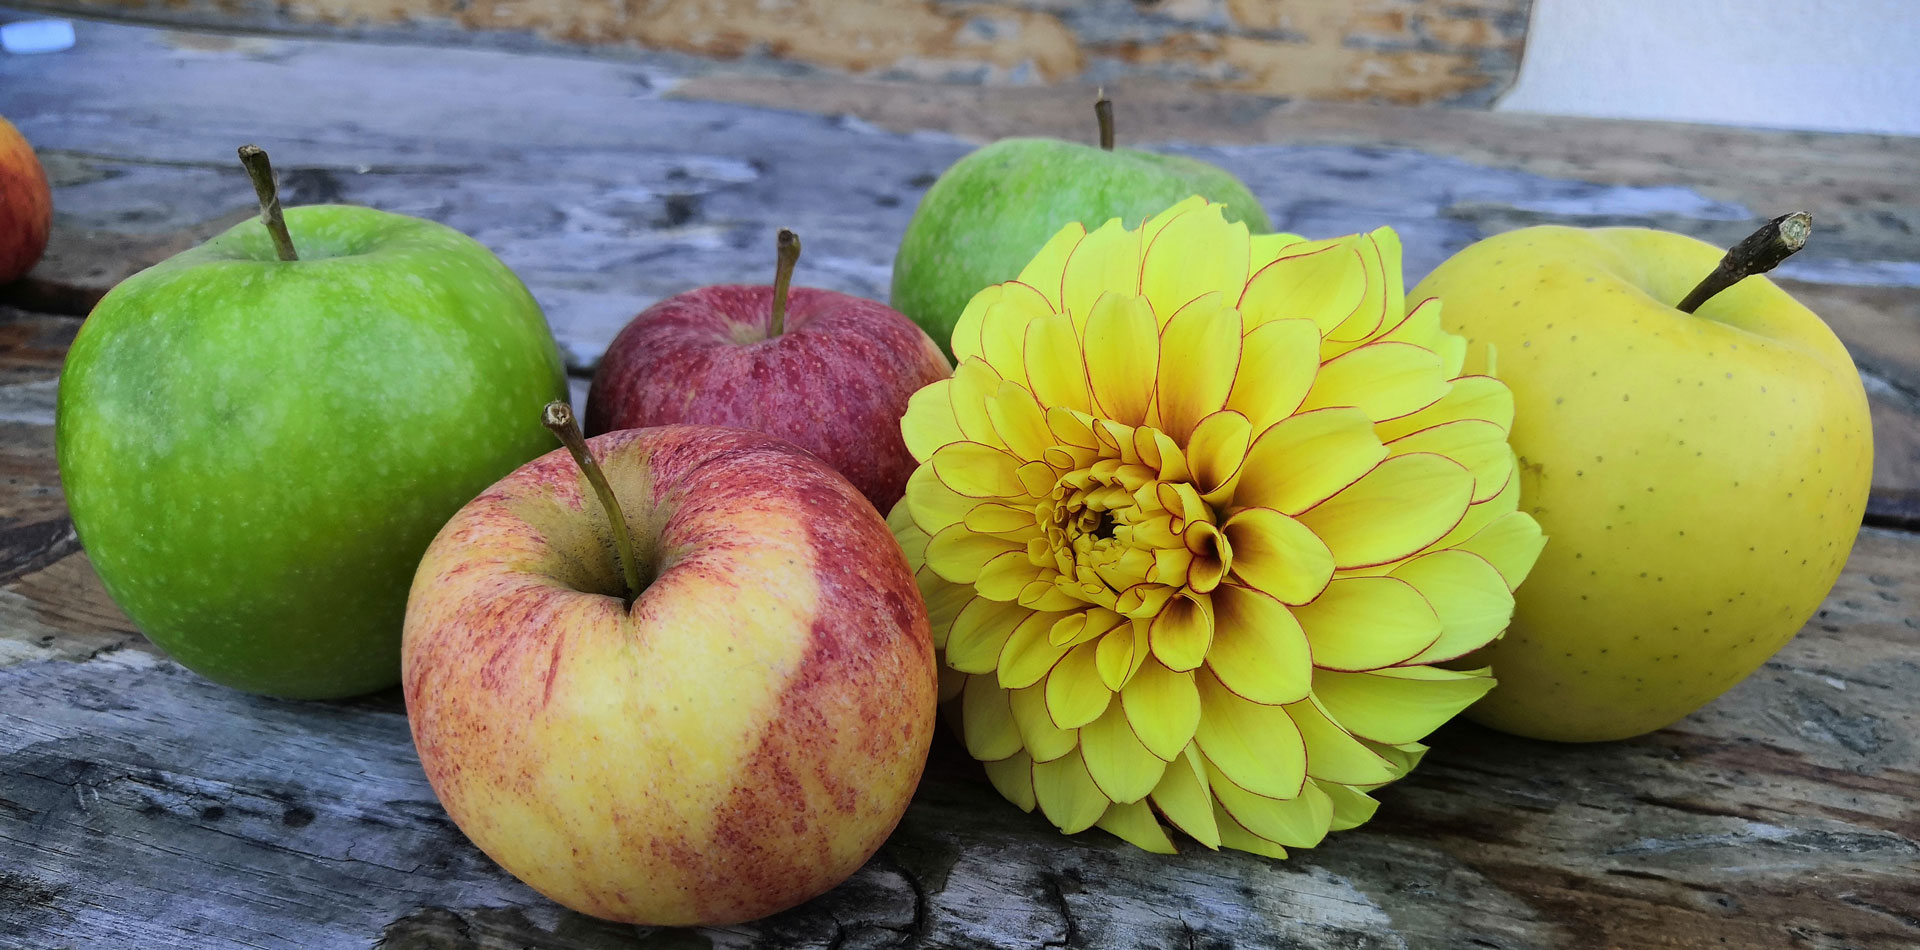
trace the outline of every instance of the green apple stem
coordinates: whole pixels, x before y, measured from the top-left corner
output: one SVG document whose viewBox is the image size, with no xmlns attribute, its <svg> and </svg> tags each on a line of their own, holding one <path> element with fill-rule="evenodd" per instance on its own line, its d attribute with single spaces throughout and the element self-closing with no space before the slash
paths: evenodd
<svg viewBox="0 0 1920 950">
<path fill-rule="evenodd" d="M 1098 97 L 1094 106 L 1099 129 L 1099 145 L 1101 149 L 1109 151 L 1113 150 L 1115 143 L 1113 120 L 1113 105 L 1102 89 L 1098 92 Z"/>
<path fill-rule="evenodd" d="M 609 521 L 616 551 L 623 572 L 627 591 L 626 602 L 629 608 L 644 588 L 634 547 L 625 517 L 601 467 L 593 457 L 568 403 L 555 400 L 544 407 L 542 423 L 553 432 L 565 446 L 591 485 Z"/>
<path fill-rule="evenodd" d="M 783 333 L 792 275 L 801 252 L 801 244 L 796 232 L 783 228 L 777 234 L 777 260 L 772 308 L 768 334 L 768 338 L 777 337 Z"/>
<path fill-rule="evenodd" d="M 273 173 L 267 153 L 256 145 L 249 144 L 239 147 L 238 154 L 241 162 L 249 174 L 260 203 L 262 220 L 271 235 L 278 258 L 283 261 L 294 261 L 298 259 L 291 237 L 284 220 Z"/>
<path fill-rule="evenodd" d="M 1803 211 L 1777 217 L 1732 247 L 1714 269 L 1677 305 L 1682 312 L 1693 313 L 1710 298 L 1749 276 L 1766 273 L 1805 246 L 1811 231 L 1811 214 Z"/>
</svg>

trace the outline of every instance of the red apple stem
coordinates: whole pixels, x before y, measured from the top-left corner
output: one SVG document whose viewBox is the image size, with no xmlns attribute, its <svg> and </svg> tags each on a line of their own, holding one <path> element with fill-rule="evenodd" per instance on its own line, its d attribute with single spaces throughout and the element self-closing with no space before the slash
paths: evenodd
<svg viewBox="0 0 1920 950">
<path fill-rule="evenodd" d="M 1113 105 L 1102 88 L 1094 105 L 1098 127 L 1100 148 L 1111 152 L 1115 146 L 1115 137 L 1113 121 Z"/>
<path fill-rule="evenodd" d="M 555 400 L 544 407 L 542 423 L 559 438 L 591 485 L 609 521 L 616 551 L 624 576 L 627 592 L 625 602 L 629 608 L 644 588 L 634 547 L 624 514 L 601 467 L 593 457 L 568 403 Z"/>
<path fill-rule="evenodd" d="M 249 175 L 261 206 L 261 218 L 272 238 L 278 258 L 282 261 L 297 261 L 298 257 L 283 216 L 273 172 L 267 153 L 257 145 L 247 144 L 238 149 L 239 158 Z"/>
<path fill-rule="evenodd" d="M 1710 298 L 1749 276 L 1766 273 L 1804 247 L 1810 237 L 1811 227 L 1811 213 L 1802 211 L 1776 217 L 1729 249 L 1718 264 L 1677 306 L 1682 312 L 1693 313 Z"/>
<path fill-rule="evenodd" d="M 772 308 L 768 334 L 769 339 L 783 334 L 792 275 L 801 253 L 801 242 L 796 233 L 789 229 L 782 228 L 777 235 L 777 259 Z"/>
</svg>

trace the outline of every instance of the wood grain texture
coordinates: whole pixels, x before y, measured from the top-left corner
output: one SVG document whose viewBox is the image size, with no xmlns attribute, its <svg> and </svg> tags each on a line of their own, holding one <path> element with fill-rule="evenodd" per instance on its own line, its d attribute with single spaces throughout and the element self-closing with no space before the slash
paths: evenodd
<svg viewBox="0 0 1920 950">
<path fill-rule="evenodd" d="M 344 199 L 432 217 L 477 235 L 527 278 L 579 371 L 632 313 L 666 293 L 721 280 L 765 280 L 767 234 L 789 224 L 807 237 L 800 282 L 884 298 L 892 249 L 922 189 L 1001 115 L 990 98 L 979 112 L 869 95 L 868 84 L 714 85 L 652 60 L 618 63 L 472 50 L 197 35 L 82 23 L 81 46 L 62 56 L 0 58 L 0 106 L 43 150 L 56 185 L 56 242 L 29 293 L 0 306 L 0 722 L 0 947 L 543 948 L 867 947 L 1706 948 L 1905 948 L 1920 938 L 1920 535 L 1869 527 L 1819 616 L 1755 676 L 1676 727 L 1628 742 L 1578 747 L 1523 741 L 1460 723 L 1442 730 L 1425 765 L 1384 794 L 1376 821 L 1282 862 L 1188 847 L 1173 859 L 1142 854 L 1097 831 L 1067 838 L 1003 802 L 951 742 L 943 740 L 903 826 L 865 869 L 827 896 L 764 922 L 715 930 L 637 930 L 566 913 L 503 874 L 448 824 L 420 773 L 395 694 L 342 703 L 294 703 L 243 696 L 205 682 L 157 654 L 111 603 L 72 538 L 57 483 L 51 428 L 59 362 L 78 324 L 63 306 L 248 215 L 252 200 L 231 148 L 255 140 L 272 150 L 292 203 Z M 1538 220 L 1648 224 L 1736 237 L 1777 185 L 1841 207 L 1836 240 L 1815 246 L 1788 286 L 1832 321 L 1870 379 L 1881 438 L 1875 505 L 1892 505 L 1920 486 L 1913 286 L 1916 153 L 1910 143 L 1861 137 L 1692 132 L 1671 127 L 1384 110 L 1275 112 L 1249 100 L 1155 99 L 1180 150 L 1221 162 L 1243 176 L 1282 226 L 1320 236 L 1390 223 L 1404 234 L 1411 278 L 1490 230 Z M 1703 179 L 1743 148 L 1788 160 L 1713 184 Z"/>
<path fill-rule="evenodd" d="M 621 57 L 643 50 L 680 56 L 687 70 L 733 74 L 859 76 L 1022 88 L 1074 80 L 1115 84 L 1142 80 L 1281 96 L 1410 104 L 1487 105 L 1510 86 L 1517 71 L 1532 0 L 1140 0 L 997 0 L 988 4 L 950 0 L 847 0 L 831 3 L 767 3 L 757 0 L 522 0 L 512 3 L 470 3 L 453 0 L 29 0 L 36 9 L 182 26 L 562 51 Z"/>
</svg>

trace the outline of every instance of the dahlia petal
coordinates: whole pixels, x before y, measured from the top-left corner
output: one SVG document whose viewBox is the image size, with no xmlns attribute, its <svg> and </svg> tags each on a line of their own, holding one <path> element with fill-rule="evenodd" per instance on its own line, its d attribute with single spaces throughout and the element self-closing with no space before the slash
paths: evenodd
<svg viewBox="0 0 1920 950">
<path fill-rule="evenodd" d="M 1419 430 L 1386 443 L 1390 456 L 1427 452 L 1449 458 L 1468 470 L 1474 476 L 1474 489 L 1470 501 L 1477 503 L 1491 500 L 1514 474 L 1514 457 L 1507 441 L 1507 434 L 1495 424 L 1481 420 L 1463 419 Z"/>
<path fill-rule="evenodd" d="M 1247 370 L 1235 376 L 1226 406 L 1247 416 L 1254 433 L 1258 434 L 1291 415 L 1297 410 L 1312 386 L 1320 365 L 1320 338 L 1318 329 L 1311 320 L 1275 320 L 1252 329 L 1243 338 L 1241 364 Z"/>
<path fill-rule="evenodd" d="M 1144 799 L 1159 782 L 1167 766 L 1166 761 L 1153 755 L 1139 740 L 1128 723 L 1128 717 L 1120 703 L 1111 703 L 1101 716 L 1080 730 L 1080 753 L 1091 777 L 1106 797 L 1116 803 L 1134 803 Z"/>
<path fill-rule="evenodd" d="M 1098 673 L 1097 655 L 1098 643 L 1088 643 L 1072 649 L 1047 675 L 1044 686 L 1047 712 L 1055 725 L 1064 730 L 1076 729 L 1096 719 L 1110 703 L 1113 693 L 1101 680 Z"/>
<path fill-rule="evenodd" d="M 1283 800 L 1253 794 L 1230 781 L 1216 769 L 1209 774 L 1210 786 L 1218 803 L 1236 823 L 1260 838 L 1285 846 L 1312 847 L 1320 843 L 1329 829 L 1333 812 L 1331 799 L 1311 782 L 1304 784 L 1299 795 Z"/>
<path fill-rule="evenodd" d="M 1211 204 L 1205 197 L 1198 195 L 1190 195 L 1160 212 L 1145 219 L 1139 229 L 1143 247 L 1149 247 L 1158 234 L 1173 221 L 1190 212 Z"/>
<path fill-rule="evenodd" d="M 1110 293 L 1101 296 L 1087 319 L 1084 347 L 1086 363 L 1093 398 L 1102 419 L 1130 426 L 1142 424 L 1153 399 L 1159 352 L 1158 332 L 1151 309 L 1143 298 Z"/>
<path fill-rule="evenodd" d="M 1232 499 L 1238 507 L 1266 507 L 1296 516 L 1350 486 L 1374 469 L 1387 455 L 1365 414 L 1356 409 L 1340 408 L 1297 414 L 1265 430 L 1250 444 Z"/>
<path fill-rule="evenodd" d="M 1224 410 L 1206 415 L 1193 428 L 1188 442 L 1187 457 L 1193 486 L 1204 501 L 1218 505 L 1232 497 L 1255 430 L 1246 416 L 1235 410 Z"/>
<path fill-rule="evenodd" d="M 1367 291 L 1367 275 L 1358 255 L 1351 248 L 1302 244 L 1258 271 L 1249 281 L 1236 305 L 1249 329 L 1277 320 L 1304 319 L 1313 321 L 1319 330 L 1314 341 L 1317 355 L 1319 335 L 1344 322 L 1361 303 Z"/>
<path fill-rule="evenodd" d="M 909 565 L 916 568 L 924 565 L 925 550 L 931 536 L 913 520 L 910 503 L 903 497 L 886 515 L 886 524 L 900 545 Z M 922 470 L 917 468 L 915 474 Z"/>
<path fill-rule="evenodd" d="M 1052 309 L 1058 312 L 1063 310 L 1062 295 L 1066 265 L 1070 257 L 1087 236 L 1085 226 L 1077 221 L 1064 226 L 1049 239 L 1015 278 L 1020 283 L 1033 287 L 1047 299 Z"/>
<path fill-rule="evenodd" d="M 1171 761 L 1191 742 L 1201 715 L 1199 696 L 1192 671 L 1174 672 L 1155 660 L 1142 665 L 1121 691 L 1122 705 L 1128 720 L 1142 745 L 1158 758 Z"/>
<path fill-rule="evenodd" d="M 1311 778 L 1327 782 L 1365 786 L 1388 782 L 1397 777 L 1391 763 L 1335 723 L 1313 698 L 1289 705 L 1285 709 L 1300 731 L 1307 750 L 1308 773 Z"/>
<path fill-rule="evenodd" d="M 914 524 L 929 536 L 964 521 L 968 513 L 981 504 L 980 500 L 959 494 L 942 483 L 931 465 L 921 465 L 912 472 L 907 483 L 903 501 Z"/>
<path fill-rule="evenodd" d="M 1296 726 L 1281 707 L 1252 702 L 1233 693 L 1209 671 L 1196 677 L 1203 713 L 1194 740 L 1208 761 L 1242 789 L 1273 798 L 1290 798 L 1300 793 L 1306 774 L 1305 744 Z"/>
<path fill-rule="evenodd" d="M 945 650 L 951 629 L 960 612 L 975 596 L 973 591 L 968 587 L 944 581 L 928 568 L 916 572 L 916 581 L 928 610 L 931 634 L 936 650 Z"/>
<path fill-rule="evenodd" d="M 944 579 L 957 584 L 972 584 L 988 562 L 1004 554 L 1017 551 L 1024 554 L 1024 544 L 995 536 L 978 534 L 970 531 L 961 523 L 946 528 L 933 535 L 926 548 L 926 563 Z"/>
<path fill-rule="evenodd" d="M 1016 467 L 1015 475 L 1026 495 L 1036 498 L 1043 498 L 1048 496 L 1058 480 L 1058 473 L 1049 465 L 1042 461 L 1031 461 Z"/>
<path fill-rule="evenodd" d="M 952 381 L 950 377 L 926 385 L 912 394 L 901 424 L 903 438 L 909 450 L 917 461 L 926 462 L 941 446 L 965 440 L 951 407 L 951 391 Z"/>
<path fill-rule="evenodd" d="M 1459 549 L 1476 554 L 1484 558 L 1498 570 L 1510 589 L 1517 588 L 1533 567 L 1547 540 L 1538 523 L 1532 516 L 1524 512 L 1510 511 L 1477 532 L 1469 539 L 1459 545 Z"/>
<path fill-rule="evenodd" d="M 1380 248 L 1370 235 L 1350 235 L 1333 240 L 1336 245 L 1351 249 L 1361 261 L 1365 291 L 1359 303 L 1346 318 L 1325 333 L 1330 342 L 1368 339 L 1380 331 L 1388 315 L 1388 297 L 1385 286 L 1387 279 Z M 1397 268 L 1391 279 L 1397 283 L 1400 279 Z M 1403 311 L 1393 310 L 1396 317 Z"/>
<path fill-rule="evenodd" d="M 1148 426 L 1143 426 L 1134 430 L 1133 445 L 1142 465 L 1154 471 L 1159 479 L 1171 481 L 1185 481 L 1190 477 L 1185 454 L 1171 437 L 1159 430 Z"/>
<path fill-rule="evenodd" d="M 1233 552 L 1230 570 L 1248 586 L 1266 592 L 1285 604 L 1294 605 L 1308 603 L 1325 589 L 1334 572 L 1334 558 L 1326 544 L 1302 523 L 1275 510 L 1266 508 L 1244 508 L 1234 513 L 1221 528 Z"/>
<path fill-rule="evenodd" d="M 1460 672 L 1425 666 L 1417 666 L 1358 673 L 1320 671 L 1314 679 L 1314 694 L 1330 717 L 1353 735 L 1387 744 L 1416 742 L 1491 690 L 1495 682 L 1487 670 Z"/>
<path fill-rule="evenodd" d="M 1063 591 L 1060 586 L 1063 579 L 1057 575 L 1037 580 L 1021 591 L 1018 602 L 1032 609 L 1054 612 L 1074 610 L 1085 606 L 1086 602 Z"/>
<path fill-rule="evenodd" d="M 1128 620 L 1109 610 L 1099 607 L 1088 607 L 1061 617 L 1049 631 L 1049 642 L 1056 646 L 1071 647 L 1100 638 Z"/>
<path fill-rule="evenodd" d="M 1426 664 L 1456 658 L 1483 646 L 1499 636 L 1511 620 L 1515 601 L 1504 577 L 1488 560 L 1468 551 L 1450 550 L 1421 555 L 1396 568 L 1391 576 L 1411 584 L 1429 602 L 1441 621 L 1442 633 L 1436 642 L 1407 662 Z"/>
<path fill-rule="evenodd" d="M 1067 408 L 1084 411 L 1091 408 L 1091 397 L 1082 347 L 1071 318 L 1065 314 L 1056 314 L 1028 323 L 1024 351 L 1024 365 L 1030 388 L 1036 399 L 1045 406 Z"/>
<path fill-rule="evenodd" d="M 1032 769 L 1035 796 L 1042 813 L 1064 833 L 1074 834 L 1093 826 L 1111 803 L 1094 783 L 1077 749 L 1058 759 L 1036 763 Z"/>
<path fill-rule="evenodd" d="M 1219 205 L 1196 206 L 1171 218 L 1160 230 L 1144 238 L 1140 290 L 1151 302 L 1157 314 L 1173 314 L 1204 294 L 1240 290 L 1247 283 L 1250 249 L 1248 228 L 1242 222 L 1226 222 Z"/>
<path fill-rule="evenodd" d="M 1046 448 L 1055 444 L 1047 424 L 1044 411 L 1030 392 L 1012 382 L 1002 382 L 987 404 L 986 409 L 992 427 L 998 439 L 1010 449 L 1016 457 L 1029 461 L 1040 461 Z"/>
<path fill-rule="evenodd" d="M 1117 626 L 1100 638 L 1095 650 L 1095 664 L 1102 684 L 1110 691 L 1117 691 L 1124 687 L 1147 660 L 1149 649 L 1145 622 L 1130 621 L 1123 625 Z"/>
<path fill-rule="evenodd" d="M 1042 568 L 1034 564 L 1027 551 L 1023 548 L 998 555 L 983 565 L 974 582 L 975 589 L 983 596 L 996 600 L 1017 601 L 1021 593 L 1028 584 L 1039 578 Z"/>
<path fill-rule="evenodd" d="M 1442 356 L 1444 370 L 1449 377 L 1460 375 L 1466 353 L 1466 339 L 1445 331 L 1441 323 L 1442 303 L 1439 298 L 1428 298 L 1417 303 L 1400 323 L 1378 338 L 1410 343 L 1433 350 Z"/>
<path fill-rule="evenodd" d="M 1153 656 L 1169 669 L 1176 671 L 1188 671 L 1198 668 L 1206 659 L 1214 638 L 1214 616 L 1210 596 L 1181 590 L 1166 602 L 1151 622 L 1149 637 Z"/>
<path fill-rule="evenodd" d="M 1000 760 L 983 762 L 984 768 L 991 783 L 1000 794 L 1024 812 L 1031 812 L 1037 805 L 1033 780 L 1033 759 L 1023 752 Z"/>
<path fill-rule="evenodd" d="M 1434 644 L 1441 637 L 1442 625 L 1437 613 L 1410 583 L 1393 577 L 1342 577 L 1334 579 L 1316 601 L 1293 609 L 1311 647 L 1314 664 L 1322 669 L 1357 671 L 1377 669 L 1404 663 Z"/>
<path fill-rule="evenodd" d="M 1216 801 L 1214 805 L 1214 815 L 1218 828 L 1221 846 L 1276 859 L 1283 859 L 1287 857 L 1286 849 L 1277 843 L 1253 833 L 1241 824 Z"/>
<path fill-rule="evenodd" d="M 1396 778 L 1402 777 L 1416 767 L 1429 748 L 1419 742 L 1388 744 L 1361 739 L 1368 747 L 1392 763 Z"/>
<path fill-rule="evenodd" d="M 962 354 L 956 342 L 956 360 L 964 361 L 969 357 L 977 357 L 993 367 L 1005 379 L 1025 386 L 1024 346 L 1029 323 L 1053 314 L 1053 308 L 1044 295 L 1034 288 L 1016 281 L 1000 285 L 1002 296 L 983 313 L 978 332 L 978 345 L 973 352 Z"/>
<path fill-rule="evenodd" d="M 1014 755 L 1022 750 L 1021 736 L 1014 719 L 1006 691 L 998 688 L 992 676 L 972 676 L 963 688 L 961 701 L 962 733 L 969 754 L 980 761 L 994 761 Z"/>
<path fill-rule="evenodd" d="M 1160 331 L 1160 421 L 1157 425 L 1176 441 L 1184 441 L 1201 419 L 1224 408 L 1240 365 L 1240 312 L 1227 306 L 1218 291 L 1182 306 Z"/>
<path fill-rule="evenodd" d="M 979 356 L 981 329 L 986 311 L 997 303 L 1005 292 L 1002 285 L 991 285 L 980 290 L 971 297 L 956 322 L 949 341 L 957 362 L 964 361 L 968 356 Z"/>
<path fill-rule="evenodd" d="M 995 671 L 1007 640 L 1018 625 L 1034 612 L 1024 607 L 976 596 L 963 607 L 955 618 L 946 646 L 945 661 L 951 667 L 962 672 L 977 674 L 989 674 Z"/>
<path fill-rule="evenodd" d="M 1003 498 L 1024 496 L 1025 490 L 1017 476 L 1018 460 L 1003 450 L 973 441 L 962 441 L 944 445 L 934 452 L 929 463 L 940 480 L 955 493 L 975 498 Z"/>
<path fill-rule="evenodd" d="M 1330 827 L 1332 831 L 1350 830 L 1370 820 L 1378 808 L 1378 802 L 1360 790 L 1340 784 L 1315 782 L 1317 786 L 1329 796 L 1333 809 Z"/>
<path fill-rule="evenodd" d="M 1229 584 L 1218 588 L 1213 595 L 1216 631 L 1206 664 L 1214 677 L 1229 690 L 1251 702 L 1272 705 L 1296 702 L 1310 694 L 1314 660 L 1306 637 L 1291 611 L 1274 598 L 1260 591 Z"/>
<path fill-rule="evenodd" d="M 1473 486 L 1472 476 L 1459 464 L 1438 455 L 1419 453 L 1389 458 L 1351 485 L 1297 517 L 1329 546 L 1338 568 L 1360 567 L 1394 561 L 1425 548 L 1457 525 L 1467 511 Z"/>
<path fill-rule="evenodd" d="M 1431 406 L 1404 417 L 1377 423 L 1376 430 L 1384 441 L 1434 426 L 1463 419 L 1477 419 L 1498 425 L 1504 433 L 1511 430 L 1515 412 L 1513 392 L 1504 382 L 1489 376 L 1464 376 L 1451 380 L 1447 395 Z"/>
<path fill-rule="evenodd" d="M 1258 234 L 1250 236 L 1250 273 L 1256 273 L 1282 256 L 1289 256 L 1289 251 L 1306 242 L 1302 236 L 1288 233 L 1277 232 L 1266 234 Z"/>
<path fill-rule="evenodd" d="M 1196 593 L 1204 594 L 1216 589 L 1224 579 L 1233 556 L 1231 544 L 1211 522 L 1197 521 L 1188 524 L 1180 539 L 1192 557 L 1185 586 Z"/>
<path fill-rule="evenodd" d="M 1443 371 L 1440 357 L 1430 350 L 1400 342 L 1375 342 L 1344 353 L 1321 365 L 1314 382 L 1301 405 L 1301 411 L 1340 406 L 1356 407 L 1376 421 L 1408 415 L 1437 403 L 1448 391 L 1448 380 Z"/>
<path fill-rule="evenodd" d="M 1485 502 L 1470 505 L 1459 523 L 1438 541 L 1429 546 L 1429 550 L 1455 547 L 1476 536 L 1495 521 L 1516 510 L 1519 496 L 1519 478 L 1514 478 L 1491 499 Z"/>
<path fill-rule="evenodd" d="M 1116 597 L 1112 609 L 1129 617 L 1152 618 L 1159 614 L 1178 590 L 1163 584 L 1142 583 L 1126 588 Z"/>
<path fill-rule="evenodd" d="M 997 450 L 1004 449 L 1005 445 L 994 428 L 987 412 L 987 402 L 1004 382 L 999 374 L 989 365 L 982 360 L 975 358 L 962 361 L 955 369 L 949 391 L 951 410 L 966 440 L 982 444 Z"/>
<path fill-rule="evenodd" d="M 978 533 L 999 535 L 1012 540 L 1024 541 L 1036 528 L 1034 511 L 1030 508 L 995 502 L 983 502 L 957 495 L 950 495 L 955 501 L 966 505 L 959 520 L 967 529 Z M 915 476 L 928 469 L 924 467 L 915 471 Z M 941 485 L 936 479 L 930 479 L 936 485 Z"/>
<path fill-rule="evenodd" d="M 1022 689 L 1040 682 L 1066 654 L 1069 648 L 1049 643 L 1049 634 L 1057 621 L 1062 619 L 1060 615 L 1036 611 L 1015 627 L 1003 647 L 997 666 L 997 684 L 1004 689 Z"/>
<path fill-rule="evenodd" d="M 1067 754 L 1077 747 L 1078 729 L 1062 729 L 1055 725 L 1047 709 L 1043 686 L 1035 686 L 1009 692 L 1009 700 L 1027 752 L 1037 762 L 1051 761 Z"/>
<path fill-rule="evenodd" d="M 1144 802 L 1137 801 L 1127 804 L 1112 804 L 1095 825 L 1150 853 L 1165 854 L 1176 854 L 1177 850 L 1163 827 L 1155 817 L 1152 808 Z"/>
<path fill-rule="evenodd" d="M 1212 796 L 1206 784 L 1203 763 L 1194 746 L 1188 746 L 1182 753 L 1172 760 L 1150 797 L 1153 804 L 1171 824 L 1205 846 L 1217 850 L 1221 845 Z"/>
<path fill-rule="evenodd" d="M 1113 293 L 1130 299 L 1139 293 L 1141 236 L 1138 231 L 1128 231 L 1120 219 L 1113 218 L 1091 232 L 1073 248 L 1065 263 L 1062 281 L 1062 305 L 1059 310 L 1073 315 L 1076 321 L 1084 325 L 1102 294 Z"/>
</svg>

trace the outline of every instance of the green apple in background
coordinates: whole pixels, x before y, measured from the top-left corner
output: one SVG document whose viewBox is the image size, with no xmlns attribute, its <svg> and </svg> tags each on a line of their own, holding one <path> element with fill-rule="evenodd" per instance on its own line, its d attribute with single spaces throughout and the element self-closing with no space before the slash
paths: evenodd
<svg viewBox="0 0 1920 950">
<path fill-rule="evenodd" d="M 288 209 L 283 220 L 299 259 L 278 252 L 275 229 L 252 220 L 125 280 L 99 302 L 72 344 L 59 388 L 56 429 L 59 468 L 75 528 L 106 589 L 142 632 L 183 665 L 234 688 L 284 697 L 317 698 L 357 695 L 399 682 L 401 627 L 410 581 L 427 543 L 456 510 L 502 476 L 552 447 L 537 407 L 567 395 L 562 363 L 542 313 L 521 282 L 481 244 L 440 224 L 362 207 L 314 206 Z M 252 166 L 271 223 L 281 218 L 261 152 Z"/>
<path fill-rule="evenodd" d="M 894 262 L 890 305 L 916 322 L 951 356 L 951 332 L 967 302 L 982 288 L 1014 279 L 1050 237 L 1069 222 L 1082 222 L 1090 229 L 1115 216 L 1134 224 L 1193 194 L 1225 206 L 1227 219 L 1244 221 L 1254 234 L 1271 231 L 1269 220 L 1246 186 L 1225 170 L 1194 159 L 1112 146 L 1111 106 L 1103 97 L 1096 106 L 1101 132 L 1101 148 L 1050 138 L 1009 138 L 984 147 L 957 161 L 927 190 L 910 222 Z"/>
<path fill-rule="evenodd" d="M 1845 348 L 1818 316 L 1759 273 L 1806 240 L 1805 215 L 1779 218 L 1729 254 L 1685 235 L 1635 228 L 1532 227 L 1485 239 L 1450 258 L 1410 292 L 1409 299 L 1438 296 L 1443 326 L 1469 339 L 1468 373 L 1487 371 L 1490 359 L 1512 391 L 1521 506 L 1536 516 L 1549 542 L 1517 598 L 1512 625 L 1475 663 L 1490 663 L 1500 684 L 1466 714 L 1487 725 L 1526 736 L 1567 741 L 1615 740 L 1659 729 L 1689 714 L 1741 680 L 1781 648 L 1818 608 L 1845 564 L 1863 515 L 1871 475 L 1872 437 L 1863 384 Z"/>
</svg>

